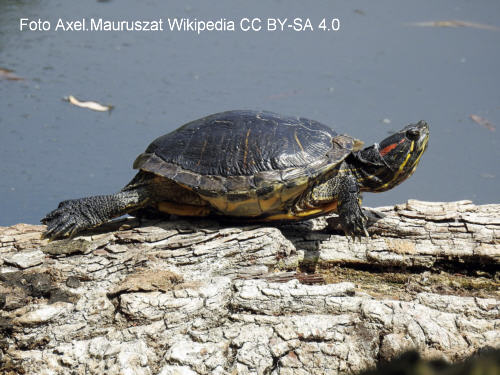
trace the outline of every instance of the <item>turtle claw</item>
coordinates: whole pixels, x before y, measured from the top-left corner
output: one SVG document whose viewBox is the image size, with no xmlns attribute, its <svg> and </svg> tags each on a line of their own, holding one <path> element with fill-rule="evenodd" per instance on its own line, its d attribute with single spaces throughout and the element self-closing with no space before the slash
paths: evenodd
<svg viewBox="0 0 500 375">
<path fill-rule="evenodd" d="M 354 243 L 356 241 L 356 237 L 360 242 L 362 236 L 369 237 L 369 234 L 366 227 L 366 223 L 368 222 L 368 219 L 359 206 L 357 202 L 349 206 L 344 206 L 339 214 L 342 228 L 343 228 L 346 235 L 351 237 Z"/>
<path fill-rule="evenodd" d="M 47 229 L 45 233 L 42 234 L 42 238 L 49 239 L 56 239 L 64 236 L 68 223 L 64 223 L 64 217 L 53 215 L 49 216 L 51 217 L 47 216 L 41 220 L 42 223 L 47 225 Z"/>
<path fill-rule="evenodd" d="M 47 225 L 47 231 L 42 234 L 42 238 L 47 239 L 57 239 L 67 237 L 71 238 L 81 229 L 79 225 L 69 218 L 63 216 L 54 220 L 48 221 L 49 220 L 42 222 Z M 64 220 L 67 219 L 67 222 Z"/>
<path fill-rule="evenodd" d="M 72 199 L 60 203 L 57 208 L 46 215 L 40 222 L 47 225 L 47 230 L 42 234 L 42 238 L 51 240 L 66 237 L 73 237 L 76 233 L 89 226 L 86 219 L 79 211 L 77 206 Z"/>
</svg>

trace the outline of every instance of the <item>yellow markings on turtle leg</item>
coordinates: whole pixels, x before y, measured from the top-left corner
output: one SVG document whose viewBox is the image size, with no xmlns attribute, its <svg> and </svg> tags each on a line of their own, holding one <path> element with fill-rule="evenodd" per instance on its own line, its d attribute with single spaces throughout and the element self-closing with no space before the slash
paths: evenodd
<svg viewBox="0 0 500 375">
<path fill-rule="evenodd" d="M 209 215 L 210 211 L 209 206 L 198 206 L 183 204 L 178 204 L 170 202 L 165 201 L 158 203 L 158 207 L 157 207 L 159 211 L 180 216 L 205 216 Z"/>
<path fill-rule="evenodd" d="M 415 143 L 413 140 L 410 147 L 410 150 L 407 155 L 406 158 L 400 166 L 398 170 L 390 181 L 384 184 L 375 190 L 383 190 L 391 186 L 394 181 L 399 177 L 411 156 L 413 152 Z"/>
</svg>

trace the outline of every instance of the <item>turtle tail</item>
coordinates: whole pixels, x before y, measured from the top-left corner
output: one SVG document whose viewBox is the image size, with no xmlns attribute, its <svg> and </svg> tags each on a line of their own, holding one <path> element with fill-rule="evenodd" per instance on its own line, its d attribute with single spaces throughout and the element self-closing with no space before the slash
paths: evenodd
<svg viewBox="0 0 500 375">
<path fill-rule="evenodd" d="M 138 209 L 144 206 L 148 199 L 146 188 L 139 188 L 124 190 L 112 195 L 103 195 L 63 201 L 59 204 L 58 208 L 46 215 L 40 222 L 47 225 L 47 230 L 42 236 L 43 238 L 54 239 L 69 236 L 73 236 L 77 233 L 82 231 L 102 224 L 111 219 L 125 214 Z"/>
</svg>

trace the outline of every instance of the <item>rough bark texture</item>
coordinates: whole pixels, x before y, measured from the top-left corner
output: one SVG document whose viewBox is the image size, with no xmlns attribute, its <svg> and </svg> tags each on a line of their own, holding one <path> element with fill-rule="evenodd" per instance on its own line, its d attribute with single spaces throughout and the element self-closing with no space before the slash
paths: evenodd
<svg viewBox="0 0 500 375">
<path fill-rule="evenodd" d="M 135 219 L 127 219 L 73 239 L 49 242 L 39 239 L 44 226 L 20 224 L 10 227 L 0 227 L 0 373 L 53 374 L 107 373 L 111 374 L 328 374 L 356 372 L 393 358 L 407 349 L 416 348 L 427 358 L 438 357 L 455 362 L 486 347 L 500 347 L 499 263 L 500 259 L 500 205 L 475 206 L 470 202 L 434 203 L 411 201 L 401 205 L 378 208 L 386 216 L 370 225 L 370 236 L 354 242 L 341 234 L 330 234 L 338 225 L 336 216 L 280 226 L 239 226 L 203 220 L 150 221 L 139 225 Z"/>
</svg>

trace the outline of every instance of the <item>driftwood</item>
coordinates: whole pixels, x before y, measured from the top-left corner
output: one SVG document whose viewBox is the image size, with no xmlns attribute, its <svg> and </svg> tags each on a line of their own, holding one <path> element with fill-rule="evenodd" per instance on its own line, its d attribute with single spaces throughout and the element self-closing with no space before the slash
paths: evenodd
<svg viewBox="0 0 500 375">
<path fill-rule="evenodd" d="M 453 363 L 488 347 L 500 347 L 500 205 L 475 206 L 470 202 L 434 203 L 410 201 L 405 204 L 376 209 L 386 215 L 369 226 L 370 237 L 354 241 L 340 234 L 331 234 L 338 226 L 336 216 L 280 226 L 252 225 L 242 226 L 205 220 L 184 220 L 139 222 L 131 218 L 119 221 L 73 239 L 49 242 L 39 238 L 45 227 L 22 224 L 0 228 L 0 373 L 53 374 L 311 374 L 353 373 L 391 359 L 407 349 L 416 349 L 426 358 L 441 358 Z"/>
</svg>

